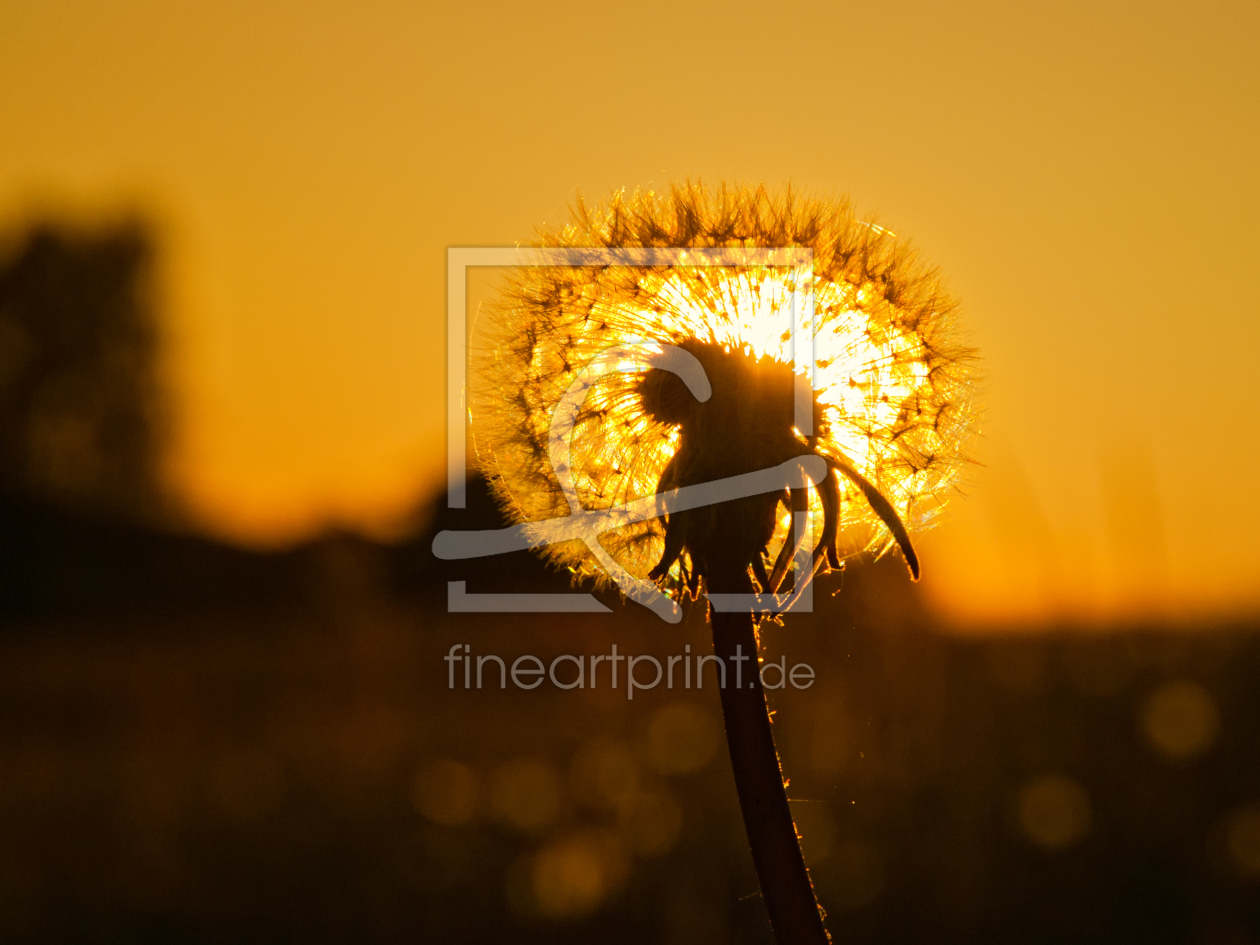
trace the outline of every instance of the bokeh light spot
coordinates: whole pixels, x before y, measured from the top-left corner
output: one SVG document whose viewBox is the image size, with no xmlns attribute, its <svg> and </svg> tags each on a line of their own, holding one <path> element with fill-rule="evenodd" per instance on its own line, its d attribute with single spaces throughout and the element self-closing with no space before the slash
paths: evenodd
<svg viewBox="0 0 1260 945">
<path fill-rule="evenodd" d="M 418 773 L 414 781 L 411 797 L 413 805 L 418 812 L 434 823 L 449 826 L 463 825 L 472 821 L 476 817 L 479 801 L 479 785 L 475 774 L 467 765 L 448 759 L 440 759 L 430 763 Z"/>
<path fill-rule="evenodd" d="M 539 833 L 551 825 L 559 814 L 561 794 L 560 782 L 555 770 L 547 763 L 533 759 L 519 759 L 504 764 L 495 771 L 491 781 L 491 807 L 497 819 L 508 826 L 527 833 Z"/>
<path fill-rule="evenodd" d="M 638 767 L 628 747 L 621 742 L 602 739 L 593 739 L 582 747 L 574 757 L 570 773 L 572 791 L 578 802 L 590 809 L 601 811 L 627 811 L 636 803 L 639 787 Z"/>
<path fill-rule="evenodd" d="M 830 888 L 831 898 L 844 910 L 856 910 L 873 902 L 885 889 L 885 871 L 883 858 L 875 847 L 860 841 L 847 841 L 837 846 L 829 858 Z"/>
<path fill-rule="evenodd" d="M 831 855 L 835 834 L 835 822 L 828 804 L 822 801 L 807 802 L 797 801 L 792 803 L 792 812 L 803 855 L 808 865 L 824 862 Z"/>
<path fill-rule="evenodd" d="M 1046 850 L 1063 850 L 1078 845 L 1088 834 L 1091 824 L 1091 808 L 1089 799 L 1083 788 L 1073 779 L 1060 775 L 1043 775 L 1030 780 L 1020 789 L 1017 800 L 1018 823 L 1024 837 Z"/>
<path fill-rule="evenodd" d="M 1142 708 L 1140 719 L 1141 728 L 1150 745 L 1167 758 L 1174 761 L 1184 761 L 1204 753 L 1214 743 L 1219 727 L 1219 713 L 1211 696 L 1198 684 L 1188 681 L 1175 681 L 1164 684 L 1151 695 Z"/>
<path fill-rule="evenodd" d="M 230 819 L 242 822 L 256 821 L 280 805 L 286 790 L 287 782 L 284 767 L 280 760 L 271 754 L 263 751 L 249 750 L 228 754 L 218 760 L 211 773 L 209 786 L 212 799 L 218 811 Z"/>
<path fill-rule="evenodd" d="M 1254 880 L 1260 879 L 1260 802 L 1256 802 L 1237 811 L 1229 817 L 1226 832 L 1226 840 L 1228 852 L 1233 865 L 1244 877 Z"/>
<path fill-rule="evenodd" d="M 683 818 L 682 808 L 672 792 L 664 787 L 639 793 L 634 805 L 626 810 L 619 820 L 621 832 L 631 850 L 641 857 L 656 857 L 665 855 L 675 846 L 682 826 Z"/>
<path fill-rule="evenodd" d="M 561 919 L 582 917 L 598 909 L 626 878 L 625 856 L 615 836 L 605 831 L 590 831 L 559 839 L 544 847 L 534 858 L 531 873 L 533 898 L 537 913 L 544 917 Z"/>
<path fill-rule="evenodd" d="M 718 747 L 720 735 L 714 720 L 697 706 L 685 703 L 679 703 L 661 708 L 653 718 L 649 728 L 646 748 L 647 758 L 652 768 L 662 774 L 673 775 L 689 774 L 701 770 L 712 760 Z"/>
</svg>

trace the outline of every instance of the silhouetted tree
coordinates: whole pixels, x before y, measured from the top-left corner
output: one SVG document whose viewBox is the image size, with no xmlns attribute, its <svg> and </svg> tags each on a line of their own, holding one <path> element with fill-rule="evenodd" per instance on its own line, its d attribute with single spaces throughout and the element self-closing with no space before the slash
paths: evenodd
<svg viewBox="0 0 1260 945">
<path fill-rule="evenodd" d="M 87 233 L 44 223 L 31 229 L 0 262 L 0 491 L 11 501 L 32 501 L 137 520 L 152 520 L 163 511 L 158 466 L 165 426 L 156 368 L 160 340 L 152 291 L 153 240 L 145 225 L 132 220 Z"/>
</svg>

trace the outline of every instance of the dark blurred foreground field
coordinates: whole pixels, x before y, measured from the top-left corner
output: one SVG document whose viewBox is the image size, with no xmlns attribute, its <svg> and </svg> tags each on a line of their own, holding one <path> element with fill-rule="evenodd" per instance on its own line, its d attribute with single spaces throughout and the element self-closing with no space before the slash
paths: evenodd
<svg viewBox="0 0 1260 945">
<path fill-rule="evenodd" d="M 343 533 L 280 554 L 253 553 L 190 534 L 159 486 L 164 420 L 146 229 L 132 223 L 98 235 L 37 228 L 0 265 L 0 942 L 770 942 L 726 761 L 715 690 L 661 687 L 635 695 L 602 689 L 514 689 L 449 687 L 447 655 L 457 643 L 499 657 L 621 654 L 668 656 L 708 651 L 707 627 L 698 607 L 679 628 L 610 598 L 611 616 L 447 614 L 447 581 L 467 580 L 469 592 L 565 590 L 565 582 L 522 554 L 455 567 L 432 559 L 434 530 L 494 526 L 482 484 L 466 515 L 434 507 L 409 540 L 388 547 Z M 814 667 L 814 686 L 775 692 L 776 732 L 807 859 L 837 942 L 1158 943 L 1233 945 L 1260 941 L 1260 623 L 1086 636 L 1062 632 L 977 642 L 939 634 L 896 559 L 823 579 L 812 612 L 765 630 L 766 659 Z"/>
<path fill-rule="evenodd" d="M 445 583 L 456 571 L 427 557 L 427 536 L 391 548 L 340 535 L 288 554 L 264 556 L 150 531 L 77 521 L 5 546 L 0 658 L 0 941 L 769 942 L 728 772 L 715 691 L 656 688 L 627 701 L 624 690 L 514 690 L 449 688 L 445 655 L 456 642 L 506 657 L 619 652 L 665 656 L 708 646 L 700 611 L 671 628 L 638 607 L 615 604 L 612 617 L 445 614 Z M 776 730 L 807 857 L 839 942 L 1187 942 L 1226 945 L 1260 940 L 1260 710 L 1260 637 L 1249 627 L 970 641 L 936 634 L 896 559 L 825 578 L 816 610 L 767 629 L 768 657 L 813 665 L 815 686 L 776 694 Z M 471 591 L 563 585 L 527 560 L 501 559 L 469 579 Z"/>
</svg>

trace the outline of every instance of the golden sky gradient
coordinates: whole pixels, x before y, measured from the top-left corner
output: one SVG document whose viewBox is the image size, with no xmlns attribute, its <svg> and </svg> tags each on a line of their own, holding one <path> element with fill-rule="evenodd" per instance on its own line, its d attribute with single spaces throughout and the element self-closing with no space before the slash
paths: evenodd
<svg viewBox="0 0 1260 945">
<path fill-rule="evenodd" d="M 912 236 L 964 302 L 966 325 L 988 373 L 981 467 L 948 523 L 923 540 L 927 590 L 962 622 L 1084 621 L 1234 613 L 1260 605 L 1257 390 L 1260 308 L 1255 289 L 1260 211 L 1260 6 L 1252 2 L 1174 3 L 639 4 L 598 8 L 585 3 L 446 5 L 383 3 L 0 2 L 0 223 L 5 231 L 45 209 L 87 215 L 130 205 L 150 210 L 163 226 L 166 304 L 180 429 L 170 475 L 201 520 L 219 533 L 261 542 L 295 538 L 331 520 L 385 527 L 441 482 L 443 441 L 445 252 L 449 245 L 508 245 L 564 215 L 572 196 L 688 178 L 789 182 L 806 191 L 844 193 L 896 233 Z"/>
</svg>

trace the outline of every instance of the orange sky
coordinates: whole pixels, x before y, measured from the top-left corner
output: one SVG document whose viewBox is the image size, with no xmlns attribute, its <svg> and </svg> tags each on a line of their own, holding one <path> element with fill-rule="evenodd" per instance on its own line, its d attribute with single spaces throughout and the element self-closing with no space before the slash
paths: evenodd
<svg viewBox="0 0 1260 945">
<path fill-rule="evenodd" d="M 171 476 L 203 522 L 223 534 L 270 542 L 306 533 L 329 519 L 384 527 L 439 481 L 442 458 L 445 247 L 512 244 L 541 220 L 556 221 L 573 195 L 689 177 L 790 182 L 806 190 L 846 193 L 945 269 L 989 376 L 981 471 L 949 522 L 924 540 L 927 590 L 962 621 L 1057 618 L 1091 621 L 1153 613 L 1212 615 L 1260 605 L 1259 503 L 1254 483 L 1260 443 L 1255 397 L 1260 308 L 1254 288 L 1260 214 L 1260 7 L 1253 2 L 1014 5 L 999 2 L 788 5 L 644 3 L 601 11 L 579 2 L 458 8 L 396 3 L 101 2 L 0 2 L 0 219 L 7 228 L 47 206 L 80 213 L 132 204 L 151 209 L 165 228 L 166 297 L 181 428 Z"/>
</svg>

